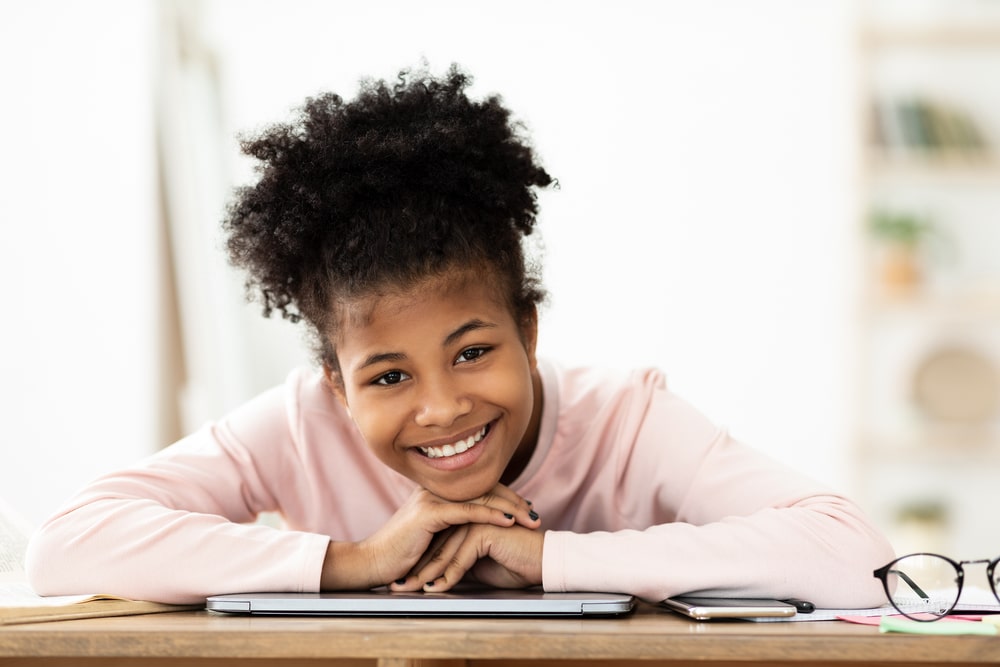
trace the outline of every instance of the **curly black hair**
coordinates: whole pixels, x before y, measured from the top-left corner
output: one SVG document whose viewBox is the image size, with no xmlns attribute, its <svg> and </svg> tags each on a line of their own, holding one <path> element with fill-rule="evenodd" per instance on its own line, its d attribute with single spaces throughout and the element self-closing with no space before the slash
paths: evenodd
<svg viewBox="0 0 1000 667">
<path fill-rule="evenodd" d="M 332 370 L 339 370 L 333 339 L 341 323 L 337 308 L 353 299 L 405 286 L 456 267 L 479 266 L 486 277 L 496 281 L 518 322 L 529 316 L 546 296 L 536 273 L 527 264 L 522 242 L 535 226 L 538 208 L 535 190 L 554 181 L 538 163 L 534 151 L 498 95 L 474 102 L 465 94 L 472 78 L 454 65 L 439 79 L 425 69 L 400 71 L 392 85 L 384 80 L 363 80 L 355 100 L 346 102 L 334 92 L 307 99 L 293 123 L 274 125 L 240 143 L 243 152 L 257 159 L 257 183 L 237 189 L 223 222 L 231 263 L 248 271 L 247 294 L 261 301 L 265 317 L 277 311 L 288 320 L 310 323 L 319 360 Z"/>
</svg>

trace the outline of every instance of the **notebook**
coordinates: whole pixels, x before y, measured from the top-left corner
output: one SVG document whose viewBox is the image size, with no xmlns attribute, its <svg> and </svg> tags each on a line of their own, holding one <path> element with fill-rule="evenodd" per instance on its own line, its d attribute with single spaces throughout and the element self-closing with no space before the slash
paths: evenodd
<svg viewBox="0 0 1000 667">
<path fill-rule="evenodd" d="M 631 612 L 635 605 L 634 595 L 576 592 L 566 593 L 547 593 L 537 589 L 516 590 L 504 589 L 463 589 L 456 592 L 434 593 L 400 593 L 380 589 L 372 591 L 307 593 L 255 593 L 218 595 L 207 598 L 206 608 L 211 611 L 236 614 L 311 616 L 382 616 L 545 617 L 617 616 Z"/>
</svg>

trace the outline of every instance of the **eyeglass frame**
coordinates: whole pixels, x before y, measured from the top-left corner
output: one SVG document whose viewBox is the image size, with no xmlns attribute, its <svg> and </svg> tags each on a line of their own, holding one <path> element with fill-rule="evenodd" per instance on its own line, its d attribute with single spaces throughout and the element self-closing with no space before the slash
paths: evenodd
<svg viewBox="0 0 1000 667">
<path fill-rule="evenodd" d="M 927 552 L 921 552 L 901 556 L 873 571 L 873 576 L 881 581 L 888 600 L 894 609 L 907 618 L 920 622 L 933 622 L 945 617 L 955 609 L 961 596 L 965 577 L 964 564 L 987 564 L 986 574 L 990 589 L 996 599 L 1000 604 L 1000 594 L 997 590 L 994 581 L 994 573 L 1000 562 L 1000 556 L 993 559 L 980 559 L 956 561 L 944 555 Z M 916 556 L 930 556 L 944 560 L 953 566 L 957 574 L 957 593 L 954 600 L 946 611 L 930 619 L 912 616 L 898 607 L 893 599 L 893 595 L 889 588 L 888 575 L 895 574 L 901 578 L 917 595 L 926 600 L 930 600 L 929 596 L 907 575 L 901 571 L 892 572 L 891 568 L 900 561 Z"/>
</svg>

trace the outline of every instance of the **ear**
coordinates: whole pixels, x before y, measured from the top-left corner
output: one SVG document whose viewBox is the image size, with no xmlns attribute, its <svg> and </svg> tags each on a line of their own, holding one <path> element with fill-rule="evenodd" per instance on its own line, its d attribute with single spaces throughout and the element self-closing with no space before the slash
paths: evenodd
<svg viewBox="0 0 1000 667">
<path fill-rule="evenodd" d="M 343 379 L 339 371 L 333 369 L 329 364 L 324 362 L 323 367 L 324 381 L 326 386 L 334 395 L 342 405 L 350 417 L 350 412 L 344 387 Z"/>
</svg>

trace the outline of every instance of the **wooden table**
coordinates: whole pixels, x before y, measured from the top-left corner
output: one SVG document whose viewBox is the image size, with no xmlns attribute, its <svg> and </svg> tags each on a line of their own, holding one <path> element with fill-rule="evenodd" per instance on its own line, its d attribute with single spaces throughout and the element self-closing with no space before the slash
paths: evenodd
<svg viewBox="0 0 1000 667">
<path fill-rule="evenodd" d="M 216 667 L 355 665 L 442 667 L 565 666 L 586 662 L 589 667 L 602 667 L 641 660 L 648 665 L 731 667 L 757 664 L 864 665 L 967 665 L 1000 663 L 1000 636 L 923 636 L 879 633 L 877 628 L 834 621 L 766 623 L 735 621 L 693 622 L 644 603 L 629 617 L 595 619 L 431 619 L 258 617 L 226 616 L 197 611 L 114 618 L 85 619 L 0 627 L 0 667 L 97 667 L 202 665 Z"/>
</svg>

